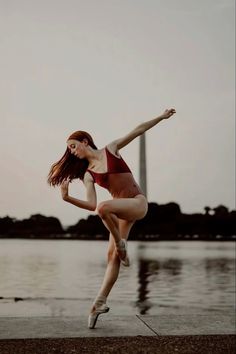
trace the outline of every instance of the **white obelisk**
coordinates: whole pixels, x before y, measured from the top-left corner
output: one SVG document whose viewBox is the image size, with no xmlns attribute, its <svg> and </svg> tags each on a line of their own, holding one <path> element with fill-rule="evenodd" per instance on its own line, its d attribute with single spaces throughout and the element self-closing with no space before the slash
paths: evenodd
<svg viewBox="0 0 236 354">
<path fill-rule="evenodd" d="M 145 133 L 144 133 L 140 136 L 139 155 L 139 180 L 140 186 L 142 190 L 146 197 L 147 197 L 147 187 L 146 168 L 146 148 Z"/>
</svg>

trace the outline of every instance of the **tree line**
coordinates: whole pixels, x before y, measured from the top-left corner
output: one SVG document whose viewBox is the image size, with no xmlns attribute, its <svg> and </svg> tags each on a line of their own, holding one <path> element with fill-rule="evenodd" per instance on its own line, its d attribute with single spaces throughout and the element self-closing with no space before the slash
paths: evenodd
<svg viewBox="0 0 236 354">
<path fill-rule="evenodd" d="M 182 213 L 178 204 L 171 202 L 163 205 L 155 203 L 149 203 L 148 211 L 145 217 L 141 220 L 136 221 L 131 230 L 129 240 L 184 240 L 188 239 L 193 240 L 236 240 L 236 210 L 229 211 L 227 207 L 220 205 L 214 208 L 204 207 L 205 213 L 186 214 Z M 65 228 L 57 217 L 49 217 L 39 214 L 35 214 L 26 219 L 20 220 L 7 216 L 0 218 L 0 238 L 24 238 L 65 239 L 107 239 L 109 234 L 98 215 L 90 215 L 85 219 L 81 219 L 75 224 Z"/>
</svg>

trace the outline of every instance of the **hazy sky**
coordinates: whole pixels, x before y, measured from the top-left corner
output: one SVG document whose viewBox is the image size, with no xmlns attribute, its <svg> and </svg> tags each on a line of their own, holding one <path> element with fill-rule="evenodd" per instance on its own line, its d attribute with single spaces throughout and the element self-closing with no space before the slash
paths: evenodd
<svg viewBox="0 0 236 354">
<path fill-rule="evenodd" d="M 160 204 L 176 201 L 184 213 L 203 212 L 204 206 L 215 207 L 222 203 L 231 210 L 235 208 L 235 80 L 235 45 L 235 2 L 231 0 L 72 0 L 6 0 L 0 0 L 0 116 L 1 120 L 0 153 L 1 178 L 0 191 L 0 218 L 7 215 L 21 219 L 36 213 L 58 217 L 64 225 L 72 224 L 92 213 L 61 201 L 59 188 L 51 188 L 45 183 L 50 166 L 61 157 L 65 150 L 67 137 L 75 130 L 85 130 L 91 133 L 98 147 L 102 147 L 114 139 L 121 137 L 143 121 L 151 119 L 160 114 L 167 108 L 174 107 L 177 112 L 174 118 L 162 122 L 147 132 L 148 200 Z M 138 181 L 138 154 L 139 140 L 137 139 L 120 151 Z M 83 183 L 76 181 L 71 188 L 72 196 L 84 199 L 85 195 Z M 97 186 L 98 200 L 110 198 L 107 191 Z"/>
</svg>

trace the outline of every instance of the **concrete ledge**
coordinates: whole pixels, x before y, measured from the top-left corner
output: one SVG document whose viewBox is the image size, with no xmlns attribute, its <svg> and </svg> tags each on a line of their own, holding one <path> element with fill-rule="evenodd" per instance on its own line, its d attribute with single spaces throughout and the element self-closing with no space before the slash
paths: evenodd
<svg viewBox="0 0 236 354">
<path fill-rule="evenodd" d="M 218 314 L 209 314 L 205 316 L 194 314 L 173 314 L 154 316 L 142 316 L 138 315 L 128 316 L 115 316 L 109 313 L 100 316 L 95 329 L 91 330 L 87 328 L 87 316 L 74 317 L 0 317 L 0 354 L 73 354 L 77 353 L 82 354 L 107 354 L 111 353 L 128 354 L 171 354 L 175 353 L 190 354 L 196 353 L 203 354 L 235 354 L 236 339 L 235 332 L 235 317 L 232 313 Z"/>
<path fill-rule="evenodd" d="M 225 314 L 209 314 L 205 315 L 191 314 L 185 314 L 179 315 L 172 314 L 156 316 L 148 316 L 150 315 L 141 316 L 137 315 L 137 317 L 145 323 L 152 331 L 158 335 L 209 335 L 236 334 L 235 322 L 235 318 L 234 314 L 227 313 Z"/>
<path fill-rule="evenodd" d="M 136 316 L 113 316 L 106 314 L 104 314 L 99 316 L 95 329 L 87 329 L 87 317 L 83 316 L 77 318 L 75 317 L 48 317 L 10 318 L 0 318 L 0 339 L 41 338 L 50 338 L 97 337 L 108 337 L 131 336 L 143 335 L 146 336 L 155 334 Z"/>
<path fill-rule="evenodd" d="M 233 314 L 226 313 L 224 314 L 207 314 L 206 316 L 194 314 L 173 315 L 173 314 L 154 316 L 145 315 L 145 316 L 138 315 L 128 316 L 116 316 L 108 313 L 99 316 L 97 323 L 96 328 L 91 330 L 87 328 L 87 316 L 73 317 L 0 317 L 0 339 L 61 338 L 119 337 L 148 336 L 195 335 L 232 335 L 236 333 L 235 326 L 235 318 Z"/>
</svg>

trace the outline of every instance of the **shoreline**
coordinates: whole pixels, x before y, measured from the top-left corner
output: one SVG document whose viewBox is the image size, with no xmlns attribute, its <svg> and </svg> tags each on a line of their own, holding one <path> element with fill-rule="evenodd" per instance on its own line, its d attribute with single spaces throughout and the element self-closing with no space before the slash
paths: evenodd
<svg viewBox="0 0 236 354">
<path fill-rule="evenodd" d="M 137 238 L 128 238 L 129 242 L 149 242 L 168 241 L 166 242 L 173 241 L 192 241 L 197 242 L 195 241 L 212 242 L 236 242 L 236 235 L 228 236 L 217 235 L 211 238 L 209 236 L 189 235 L 179 237 L 173 236 L 165 237 L 158 235 L 149 235 L 149 236 Z M 67 236 L 54 236 L 56 235 L 35 236 L 33 235 L 29 237 L 27 236 L 10 236 L 0 235 L 0 240 L 7 240 L 5 239 L 12 240 L 20 239 L 27 240 L 67 240 L 72 241 L 76 240 L 81 241 L 108 241 L 109 237 L 102 236 L 98 235 L 81 237 Z"/>
</svg>

